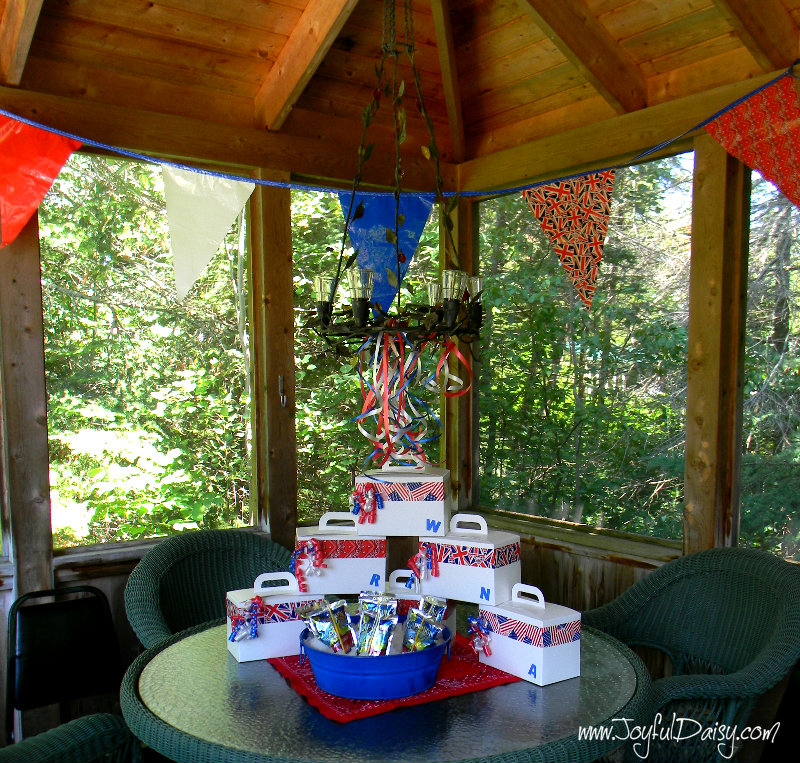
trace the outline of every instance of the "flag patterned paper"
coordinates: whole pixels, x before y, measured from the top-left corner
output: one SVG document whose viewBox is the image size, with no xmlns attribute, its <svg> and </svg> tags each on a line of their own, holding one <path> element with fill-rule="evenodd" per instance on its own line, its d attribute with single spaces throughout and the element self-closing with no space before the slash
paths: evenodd
<svg viewBox="0 0 800 763">
<path fill-rule="evenodd" d="M 567 272 L 580 298 L 587 307 L 591 306 L 607 228 L 615 175 L 614 168 L 575 178 L 541 185 L 534 188 L 526 189 L 522 193 L 549 239 L 562 265 Z"/>
<path fill-rule="evenodd" d="M 36 211 L 71 153 L 80 147 L 81 143 L 21 122 L 0 114 L 0 248 L 12 242 Z"/>
<path fill-rule="evenodd" d="M 480 609 L 480 615 L 488 624 L 490 631 L 497 634 L 535 647 L 544 648 L 579 641 L 581 637 L 581 621 L 577 620 L 544 628 L 539 626 L 510 618 Z"/>
<path fill-rule="evenodd" d="M 430 544 L 435 550 L 437 561 L 441 563 L 483 568 L 499 568 L 520 561 L 520 547 L 519 543 L 509 545 L 495 549 L 491 547 L 473 547 L 439 542 Z"/>
<path fill-rule="evenodd" d="M 319 599 L 303 601 L 270 603 L 262 597 L 262 606 L 258 616 L 258 624 L 284 622 L 302 619 L 304 611 L 319 604 Z M 227 617 L 249 616 L 249 608 L 236 607 L 234 603 L 228 600 L 227 605 Z"/>
<path fill-rule="evenodd" d="M 788 75 L 724 113 L 705 126 L 706 130 L 731 154 L 775 184 L 795 205 L 800 206 L 800 104 L 794 76 Z"/>
<path fill-rule="evenodd" d="M 443 482 L 432 482 L 413 482 L 403 483 L 399 482 L 387 483 L 378 482 L 374 483 L 377 490 L 386 500 L 393 501 L 413 502 L 422 501 L 444 501 L 444 487 Z"/>
</svg>

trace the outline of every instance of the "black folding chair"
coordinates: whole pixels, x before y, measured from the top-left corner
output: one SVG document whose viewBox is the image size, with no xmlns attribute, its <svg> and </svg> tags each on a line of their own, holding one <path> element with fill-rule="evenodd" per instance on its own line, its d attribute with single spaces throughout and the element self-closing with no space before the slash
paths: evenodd
<svg viewBox="0 0 800 763">
<path fill-rule="evenodd" d="M 8 635 L 6 699 L 6 737 L 8 745 L 14 743 L 14 710 L 27 710 L 59 703 L 62 723 L 69 720 L 69 701 L 111 693 L 118 695 L 122 673 L 119 647 L 108 602 L 103 592 L 94 586 L 79 585 L 26 593 L 13 603 L 8 613 Z M 54 599 L 46 602 L 30 603 L 43 598 Z M 84 594 L 76 599 L 74 594 Z"/>
</svg>

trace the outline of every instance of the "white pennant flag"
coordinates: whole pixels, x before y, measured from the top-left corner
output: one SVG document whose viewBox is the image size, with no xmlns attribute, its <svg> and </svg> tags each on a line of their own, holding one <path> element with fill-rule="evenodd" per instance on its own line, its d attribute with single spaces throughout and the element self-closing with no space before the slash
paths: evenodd
<svg viewBox="0 0 800 763">
<path fill-rule="evenodd" d="M 201 173 L 164 166 L 163 170 L 166 204 L 178 299 L 183 300 L 200 274 L 220 247 L 223 239 L 254 189 L 255 183 L 231 180 Z"/>
</svg>

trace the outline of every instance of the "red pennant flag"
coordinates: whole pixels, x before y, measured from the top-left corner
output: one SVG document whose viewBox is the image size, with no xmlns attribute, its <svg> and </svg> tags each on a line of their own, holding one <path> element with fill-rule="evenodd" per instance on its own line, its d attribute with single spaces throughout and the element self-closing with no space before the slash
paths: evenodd
<svg viewBox="0 0 800 763">
<path fill-rule="evenodd" d="M 541 185 L 521 192 L 547 235 L 562 265 L 566 270 L 580 298 L 587 307 L 591 307 L 604 240 L 607 232 L 611 199 L 616 170 L 610 169 L 567 180 Z"/>
<path fill-rule="evenodd" d="M 705 128 L 729 153 L 760 173 L 779 188 L 795 205 L 800 206 L 800 101 L 793 76 L 785 76 L 777 82 L 752 96 L 710 122 Z"/>
<path fill-rule="evenodd" d="M 80 142 L 57 135 L 0 114 L 0 248 L 12 242 L 36 210 L 71 153 L 81 146 Z"/>
</svg>

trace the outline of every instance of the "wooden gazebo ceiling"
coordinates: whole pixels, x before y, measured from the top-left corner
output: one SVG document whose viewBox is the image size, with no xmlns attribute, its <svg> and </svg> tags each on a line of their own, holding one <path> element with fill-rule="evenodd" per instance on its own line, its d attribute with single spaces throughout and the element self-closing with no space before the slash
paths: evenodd
<svg viewBox="0 0 800 763">
<path fill-rule="evenodd" d="M 355 169 L 355 150 L 361 131 L 361 112 L 374 90 L 384 11 L 382 0 L 0 0 L 0 107 L 114 145 L 202 161 L 268 167 L 306 178 L 348 179 Z M 587 144 L 607 141 L 606 156 L 629 154 L 677 134 L 793 62 L 798 55 L 799 0 L 414 0 L 415 61 L 421 73 L 426 106 L 433 120 L 448 185 L 485 188 L 591 162 Z M 407 175 L 411 185 L 431 187 L 430 170 L 418 149 L 429 140 L 419 111 L 409 106 Z M 378 144 L 369 167 L 372 181 L 390 183 L 391 143 L 389 115 L 380 115 L 367 140 Z M 400 67 L 410 93 L 413 89 L 408 65 Z M 572 151 L 557 141 L 560 134 L 571 136 Z M 402 0 L 397 0 L 397 26 L 402 33 Z"/>
</svg>

